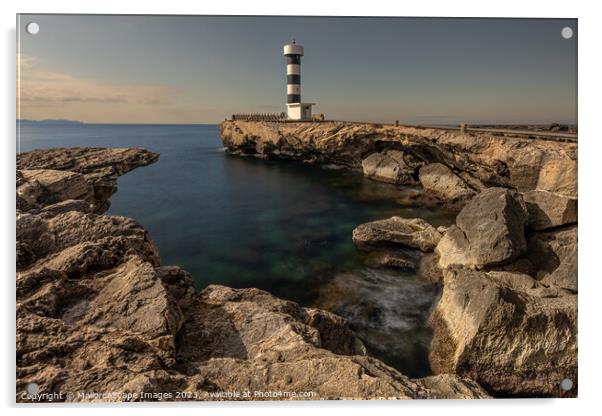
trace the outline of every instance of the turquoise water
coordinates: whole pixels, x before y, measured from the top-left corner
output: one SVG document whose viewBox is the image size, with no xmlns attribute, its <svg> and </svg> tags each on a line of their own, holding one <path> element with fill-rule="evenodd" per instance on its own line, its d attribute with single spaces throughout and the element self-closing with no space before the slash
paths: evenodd
<svg viewBox="0 0 602 416">
<path fill-rule="evenodd" d="M 118 179 L 119 190 L 113 197 L 108 214 L 133 217 L 146 228 L 160 249 L 163 264 L 176 264 L 191 272 L 198 288 L 215 283 L 239 288 L 257 287 L 307 306 L 325 307 L 346 317 L 373 354 L 410 376 L 419 376 L 431 373 L 426 360 L 431 333 L 426 326 L 426 318 L 437 294 L 437 288 L 411 274 L 368 269 L 364 265 L 364 255 L 356 249 L 351 240 L 352 229 L 361 223 L 394 215 L 423 218 L 436 225 L 451 224 L 454 215 L 440 208 L 411 207 L 406 197 L 418 190 L 369 181 L 358 173 L 327 166 L 310 166 L 300 163 L 231 156 L 223 151 L 216 125 L 48 125 L 41 123 L 22 123 L 19 147 L 23 152 L 37 148 L 86 146 L 119 147 L 141 147 L 160 153 L 160 160 L 153 165 L 135 170 Z"/>
</svg>

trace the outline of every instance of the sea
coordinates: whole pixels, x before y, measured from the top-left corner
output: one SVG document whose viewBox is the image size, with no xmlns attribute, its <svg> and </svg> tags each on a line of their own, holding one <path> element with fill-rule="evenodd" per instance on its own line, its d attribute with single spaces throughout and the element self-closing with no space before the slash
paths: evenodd
<svg viewBox="0 0 602 416">
<path fill-rule="evenodd" d="M 412 378 L 433 374 L 427 359 L 431 335 L 427 320 L 441 289 L 412 273 L 375 269 L 366 266 L 366 255 L 357 249 L 351 241 L 352 230 L 359 224 L 396 215 L 410 218 L 420 217 L 437 226 L 453 224 L 454 213 L 440 207 L 417 207 L 409 202 L 419 189 L 371 181 L 357 172 L 330 165 L 309 165 L 293 161 L 276 161 L 229 155 L 220 142 L 218 125 L 152 125 L 19 122 L 17 150 L 22 152 L 53 147 L 140 147 L 159 153 L 160 159 L 150 166 L 138 168 L 119 178 L 117 193 L 112 196 L 108 214 L 132 217 L 144 226 L 159 248 L 163 265 L 178 265 L 192 274 L 196 286 L 200 290 L 212 283 L 238 288 L 255 287 L 308 307 L 322 307 L 347 318 L 351 327 L 367 346 L 369 353 Z"/>
</svg>

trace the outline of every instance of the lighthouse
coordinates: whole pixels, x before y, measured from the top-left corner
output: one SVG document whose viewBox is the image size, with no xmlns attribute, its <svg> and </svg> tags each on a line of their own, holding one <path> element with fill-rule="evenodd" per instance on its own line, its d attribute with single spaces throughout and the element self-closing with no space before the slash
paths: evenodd
<svg viewBox="0 0 602 416">
<path fill-rule="evenodd" d="M 297 44 L 294 38 L 292 42 L 284 46 L 284 55 L 287 60 L 287 113 L 288 119 L 304 121 L 312 119 L 312 107 L 315 103 L 301 103 L 301 58 L 304 54 L 304 49 L 302 45 Z"/>
</svg>

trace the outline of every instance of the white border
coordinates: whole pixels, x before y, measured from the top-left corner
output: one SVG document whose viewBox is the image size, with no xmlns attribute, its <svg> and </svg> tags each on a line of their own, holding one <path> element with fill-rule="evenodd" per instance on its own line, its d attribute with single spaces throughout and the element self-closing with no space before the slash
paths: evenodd
<svg viewBox="0 0 602 416">
<path fill-rule="evenodd" d="M 523 0 L 506 0 L 495 3 L 479 1 L 419 1 L 394 3 L 376 0 L 365 2 L 305 0 L 300 2 L 231 0 L 225 2 L 171 1 L 128 2 L 113 0 L 98 2 L 85 2 L 73 0 L 20 0 L 12 3 L 2 2 L 3 56 L 1 67 L 4 95 L 1 103 L 4 132 L 2 139 L 2 179 L 0 193 L 3 197 L 1 229 L 2 245 L 0 252 L 4 269 L 2 293 L 2 331 L 5 336 L 0 344 L 3 362 L 0 389 L 3 405 L 11 408 L 8 413 L 23 411 L 48 415 L 76 412 L 81 415 L 82 409 L 71 409 L 67 406 L 14 407 L 14 267 L 15 261 L 14 246 L 15 88 L 15 13 L 204 14 L 272 14 L 383 16 L 502 17 L 546 17 L 579 18 L 579 52 L 580 210 L 580 289 L 579 304 L 580 348 L 579 399 L 557 400 L 437 401 L 403 403 L 345 402 L 311 403 L 248 403 L 180 405 L 144 405 L 142 409 L 131 406 L 87 407 L 84 411 L 91 414 L 127 414 L 143 412 L 149 415 L 164 415 L 169 411 L 181 414 L 229 414 L 262 415 L 266 413 L 287 415 L 342 412 L 361 415 L 374 411 L 398 415 L 403 413 L 436 414 L 472 414 L 505 415 L 521 411 L 542 412 L 548 415 L 565 415 L 597 408 L 600 382 L 600 305 L 602 301 L 600 262 L 600 231 L 601 186 L 602 130 L 598 124 L 602 92 L 600 88 L 600 16 L 594 2 L 556 1 L 527 2 Z"/>
</svg>

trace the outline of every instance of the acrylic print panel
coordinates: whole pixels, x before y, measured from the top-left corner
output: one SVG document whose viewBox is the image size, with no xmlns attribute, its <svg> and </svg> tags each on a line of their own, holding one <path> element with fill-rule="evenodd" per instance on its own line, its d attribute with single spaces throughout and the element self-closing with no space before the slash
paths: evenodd
<svg viewBox="0 0 602 416">
<path fill-rule="evenodd" d="M 491 398 L 577 396 L 577 118 L 576 103 L 577 21 L 573 19 L 517 19 L 62 15 L 19 15 L 18 20 L 18 119 L 16 192 L 17 402 L 44 402 Z"/>
</svg>

